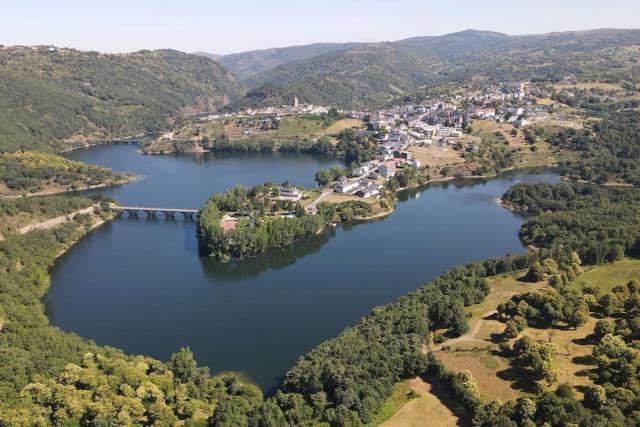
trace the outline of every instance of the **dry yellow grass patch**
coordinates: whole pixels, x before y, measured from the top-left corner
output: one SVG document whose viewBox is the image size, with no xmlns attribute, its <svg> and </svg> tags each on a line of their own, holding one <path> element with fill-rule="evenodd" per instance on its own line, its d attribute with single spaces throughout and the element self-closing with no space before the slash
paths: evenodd
<svg viewBox="0 0 640 427">
<path fill-rule="evenodd" d="M 521 149 L 524 148 L 529 149 L 529 145 L 525 141 L 524 137 L 524 133 L 511 124 L 509 123 L 501 123 L 497 125 L 497 130 L 500 131 L 507 140 L 512 147 Z M 513 136 L 511 133 L 514 128 L 517 132 L 516 136 Z"/>
<path fill-rule="evenodd" d="M 364 198 L 357 196 L 348 194 L 338 193 L 332 193 L 322 201 L 329 203 L 336 204 L 351 201 L 355 201 L 364 202 L 370 204 L 376 203 L 376 199 L 368 198 Z"/>
<path fill-rule="evenodd" d="M 546 106 L 555 104 L 557 102 L 549 98 L 535 98 L 538 105 L 542 105 Z"/>
<path fill-rule="evenodd" d="M 333 133 L 337 133 L 343 130 L 353 128 L 359 128 L 363 127 L 363 122 L 358 119 L 343 119 L 337 121 L 330 126 L 326 129 L 326 133 L 332 134 Z"/>
<path fill-rule="evenodd" d="M 504 401 L 512 400 L 521 397 L 521 393 L 517 389 L 513 388 L 511 383 L 498 377 L 498 373 L 509 368 L 508 360 L 491 354 L 487 351 L 477 352 L 466 351 L 464 352 L 441 352 L 437 353 L 437 357 L 450 369 L 456 372 L 464 370 L 470 371 L 477 382 L 479 389 L 484 401 L 488 402 L 498 398 Z"/>
<path fill-rule="evenodd" d="M 388 420 L 381 424 L 381 427 L 413 427 L 436 426 L 455 426 L 459 425 L 459 418 L 437 397 L 432 392 L 432 386 L 421 379 L 418 378 L 406 381 L 410 388 L 420 396 L 408 402 L 403 406 L 392 416 Z"/>
<path fill-rule="evenodd" d="M 450 147 L 440 148 L 432 146 L 413 146 L 408 149 L 422 164 L 422 166 L 430 166 L 430 167 L 464 163 L 464 159 L 461 157 L 460 153 L 454 150 Z"/>
<path fill-rule="evenodd" d="M 469 320 L 470 332 L 462 337 L 446 341 L 442 345 L 434 347 L 436 356 L 450 369 L 456 372 L 463 370 L 469 370 L 477 381 L 481 393 L 484 399 L 489 401 L 497 397 L 504 400 L 514 399 L 520 396 L 520 392 L 514 388 L 511 382 L 498 376 L 499 372 L 508 369 L 508 361 L 492 353 L 497 350 L 497 346 L 492 340 L 504 330 L 504 324 L 491 318 L 498 304 L 508 301 L 515 294 L 545 286 L 543 282 L 532 284 L 520 282 L 516 279 L 526 274 L 522 271 L 506 275 L 496 276 L 488 279 L 491 290 L 486 299 L 480 304 L 470 306 L 466 310 L 471 316 Z"/>
<path fill-rule="evenodd" d="M 489 278 L 487 280 L 491 290 L 486 299 L 480 304 L 472 305 L 466 309 L 471 316 L 469 324 L 472 331 L 476 324 L 488 312 L 496 309 L 497 305 L 508 300 L 515 294 L 525 292 L 529 290 L 542 288 L 546 285 L 543 281 L 535 284 L 530 283 L 520 282 L 517 279 L 525 275 L 527 271 L 521 271 L 513 273 Z M 490 323 L 486 319 L 484 323 Z"/>
<path fill-rule="evenodd" d="M 471 125 L 472 132 L 477 133 L 492 133 L 498 131 L 498 123 L 493 120 L 489 119 L 485 119 L 481 120 L 475 120 Z"/>
<path fill-rule="evenodd" d="M 583 82 L 575 84 L 558 84 L 553 86 L 559 90 L 578 90 L 589 89 L 612 90 L 622 90 L 621 86 L 618 84 L 598 82 Z"/>
<path fill-rule="evenodd" d="M 568 128 L 579 129 L 583 128 L 582 124 L 575 121 L 569 120 L 552 119 L 548 119 L 541 122 L 540 124 L 544 126 L 550 126 L 564 128 Z"/>
</svg>

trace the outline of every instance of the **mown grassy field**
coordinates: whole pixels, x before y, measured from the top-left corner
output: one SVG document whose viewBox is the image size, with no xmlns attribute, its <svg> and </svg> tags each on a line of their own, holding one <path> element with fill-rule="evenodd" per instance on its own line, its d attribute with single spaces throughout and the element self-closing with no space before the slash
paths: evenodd
<svg viewBox="0 0 640 427">
<path fill-rule="evenodd" d="M 383 409 L 376 420 L 369 425 L 387 427 L 418 427 L 431 425 L 436 426 L 453 426 L 460 425 L 461 420 L 449 408 L 447 399 L 440 393 L 435 394 L 431 384 L 427 383 L 421 379 L 415 378 L 396 385 L 393 395 L 383 405 Z"/>
<path fill-rule="evenodd" d="M 609 264 L 595 267 L 588 270 L 569 285 L 576 289 L 580 287 L 582 283 L 590 283 L 596 285 L 604 292 L 609 291 L 614 287 L 618 285 L 623 285 L 634 279 L 640 279 L 640 259 L 632 258 L 625 258 L 625 259 Z"/>
<path fill-rule="evenodd" d="M 434 167 L 448 165 L 463 163 L 464 161 L 459 152 L 454 150 L 450 147 L 442 148 L 431 146 L 413 146 L 408 149 L 421 163 L 424 166 Z"/>
</svg>

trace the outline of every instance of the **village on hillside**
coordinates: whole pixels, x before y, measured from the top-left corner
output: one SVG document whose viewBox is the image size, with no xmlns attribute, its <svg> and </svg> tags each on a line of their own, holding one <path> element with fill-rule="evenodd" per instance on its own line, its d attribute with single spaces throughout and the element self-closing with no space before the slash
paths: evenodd
<svg viewBox="0 0 640 427">
<path fill-rule="evenodd" d="M 473 158 L 492 157 L 490 150 L 503 149 L 522 152 L 522 157 L 533 156 L 535 137 L 529 130 L 535 126 L 581 127 L 580 121 L 566 104 L 580 92 L 581 96 L 607 96 L 607 92 L 597 89 L 578 89 L 574 76 L 568 76 L 560 85 L 548 85 L 526 82 L 455 87 L 438 95 L 426 95 L 422 101 L 370 111 L 339 110 L 334 107 L 301 103 L 295 96 L 290 105 L 250 108 L 232 113 L 202 114 L 181 127 L 162 135 L 142 150 L 151 153 L 225 151 L 228 143 L 229 151 L 235 151 L 234 143 L 255 144 L 249 148 L 242 146 L 239 150 L 279 149 L 279 145 L 287 145 L 288 150 L 306 151 L 304 144 L 314 144 L 323 137 L 334 137 L 346 129 L 354 129 L 361 138 L 377 142 L 377 154 L 375 158 L 351 165 L 349 171 L 330 184 L 336 193 L 367 199 L 379 196 L 386 182 L 402 169 L 430 170 L 432 180 L 434 171 L 445 177 L 450 167 L 463 164 Z M 299 195 L 294 188 L 284 187 L 283 197 L 296 199 Z M 477 166 L 467 174 L 480 176 L 491 172 Z M 212 147 L 211 141 L 222 133 L 226 139 Z M 341 118 L 327 123 L 327 117 L 331 114 Z"/>
</svg>

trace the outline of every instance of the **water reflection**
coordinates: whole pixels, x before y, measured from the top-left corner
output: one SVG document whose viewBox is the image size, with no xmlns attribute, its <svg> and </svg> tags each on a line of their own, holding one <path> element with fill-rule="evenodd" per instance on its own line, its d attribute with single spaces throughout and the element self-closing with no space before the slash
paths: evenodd
<svg viewBox="0 0 640 427">
<path fill-rule="evenodd" d="M 237 260 L 226 263 L 207 257 L 200 257 L 201 265 L 207 277 L 214 279 L 215 283 L 220 279 L 244 279 L 253 277 L 269 270 L 273 270 L 277 271 L 293 264 L 299 260 L 307 256 L 317 252 L 331 239 L 336 235 L 335 230 L 331 228 L 309 238 L 297 242 L 284 249 L 273 249 L 254 257 L 241 260 Z"/>
</svg>

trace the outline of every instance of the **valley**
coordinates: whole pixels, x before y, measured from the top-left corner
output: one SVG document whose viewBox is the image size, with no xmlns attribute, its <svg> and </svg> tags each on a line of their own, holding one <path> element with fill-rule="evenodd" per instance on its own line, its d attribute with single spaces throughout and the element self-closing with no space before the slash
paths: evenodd
<svg viewBox="0 0 640 427">
<path fill-rule="evenodd" d="M 639 275 L 640 219 L 640 29 L 599 29 L 527 35 L 472 30 L 386 42 L 313 43 L 221 55 L 165 49 L 105 53 L 50 45 L 0 45 L 0 425 L 291 426 L 325 427 L 450 425 L 497 426 L 628 426 L 640 423 Z"/>
</svg>

